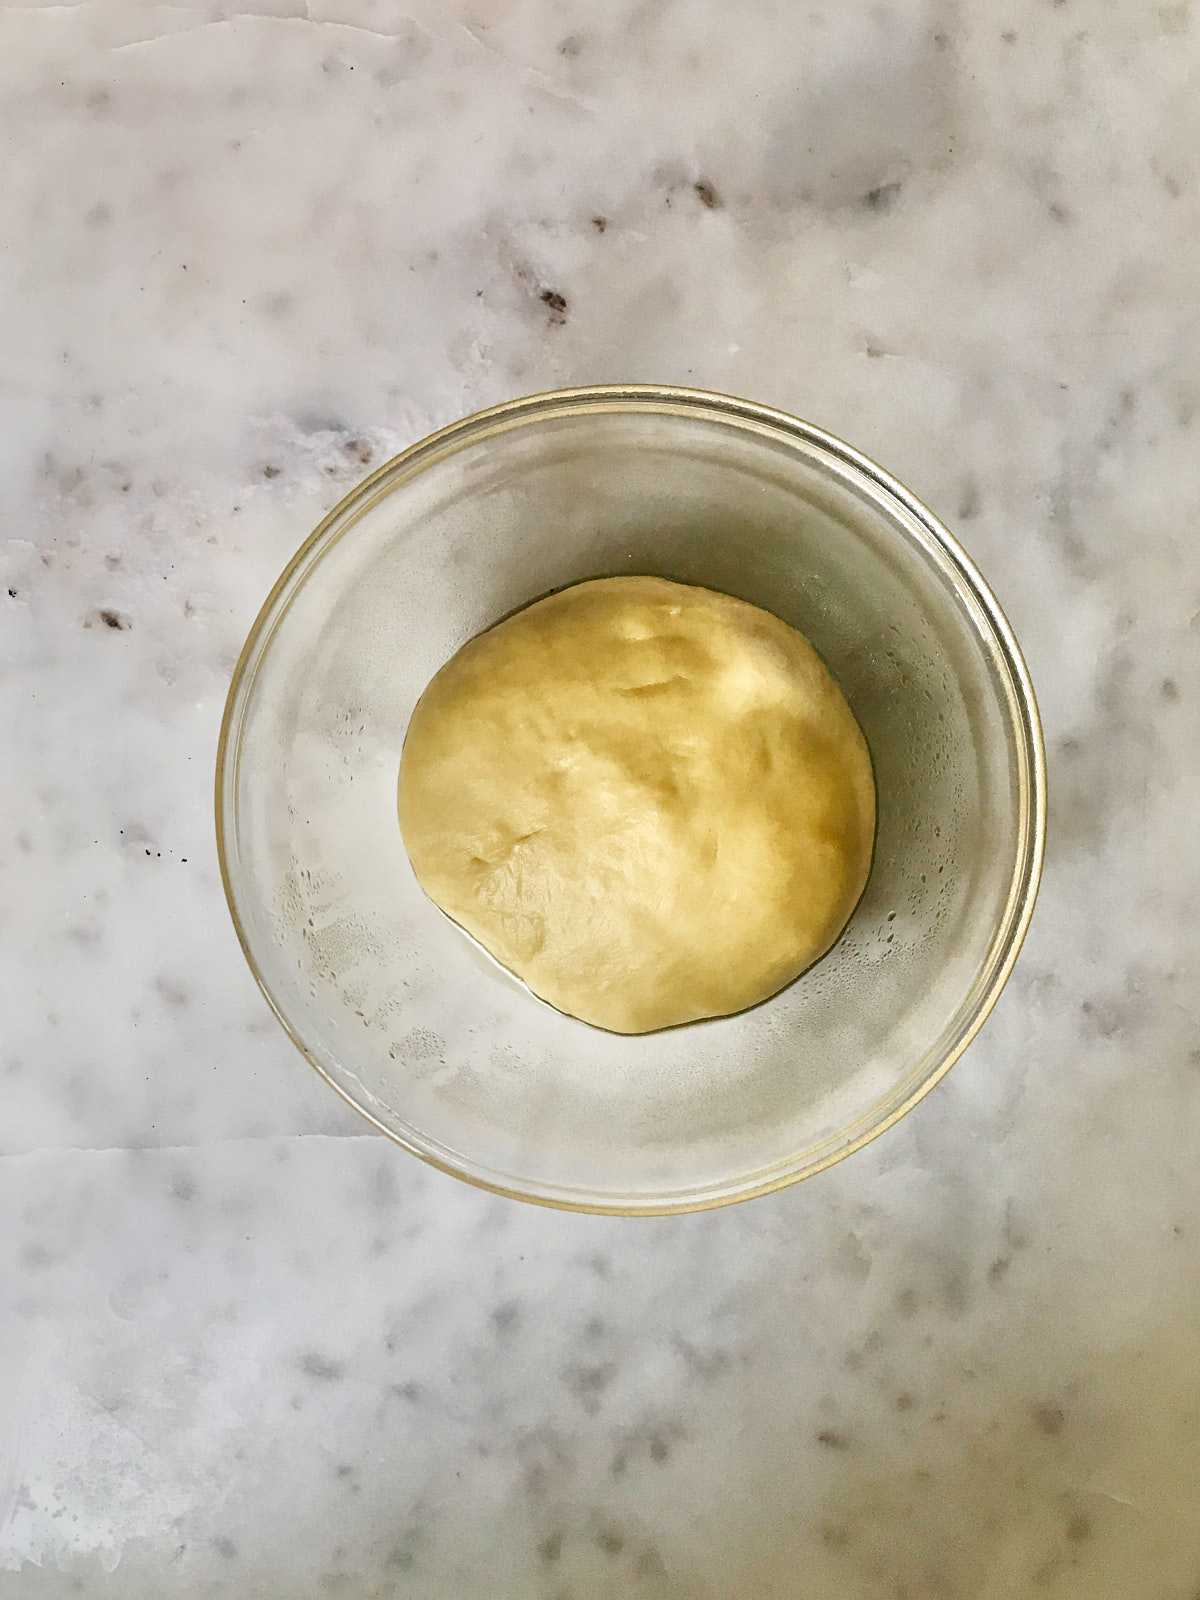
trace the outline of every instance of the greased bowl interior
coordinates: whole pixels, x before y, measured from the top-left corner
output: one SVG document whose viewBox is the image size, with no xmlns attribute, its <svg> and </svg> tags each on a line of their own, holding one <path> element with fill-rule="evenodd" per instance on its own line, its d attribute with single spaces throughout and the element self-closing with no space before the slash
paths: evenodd
<svg viewBox="0 0 1200 1600">
<path fill-rule="evenodd" d="M 614 386 L 533 396 L 469 418 L 429 438 L 371 475 L 326 518 L 284 572 L 251 630 L 230 690 L 216 772 L 218 845 L 230 908 L 251 968 L 284 1026 L 315 1067 L 377 1126 L 413 1152 L 470 1181 L 547 1204 L 630 1213 L 684 1210 L 743 1198 L 811 1174 L 861 1145 L 912 1106 L 951 1065 L 986 1017 L 1015 959 L 1036 895 L 1044 830 L 1044 762 L 1035 700 L 1020 653 L 995 599 L 952 536 L 900 484 L 831 435 L 767 408 L 699 391 Z M 638 1037 L 610 1035 L 553 1012 L 482 955 L 425 897 L 412 875 L 397 825 L 396 774 L 408 716 L 430 676 L 469 637 L 535 597 L 586 577 L 651 572 L 745 597 L 803 630 L 836 675 L 867 736 L 876 770 L 879 824 L 871 880 L 845 935 L 826 958 L 774 999 L 737 1016 Z"/>
</svg>

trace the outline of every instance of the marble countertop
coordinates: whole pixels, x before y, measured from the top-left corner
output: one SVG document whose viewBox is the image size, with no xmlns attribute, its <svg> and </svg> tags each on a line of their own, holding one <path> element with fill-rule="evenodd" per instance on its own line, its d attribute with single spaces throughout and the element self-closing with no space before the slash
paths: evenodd
<svg viewBox="0 0 1200 1600">
<path fill-rule="evenodd" d="M 267 0 L 236 12 L 227 0 L 0 5 L 0 695 L 9 753 L 0 776 L 0 1600 L 354 1597 L 955 1600 L 1029 1596 L 1194 1600 L 1200 1590 L 1200 1057 L 1194 912 L 1200 897 L 1200 624 L 1199 13 L 1188 1 L 1114 7 L 1108 0 L 757 1 L 739 10 L 710 0 Z M 231 932 L 215 866 L 210 789 L 218 718 L 237 648 L 266 589 L 302 536 L 369 464 L 478 405 L 544 387 L 616 378 L 725 388 L 799 412 L 877 456 L 947 518 L 991 578 L 1025 645 L 1046 720 L 1053 810 L 1043 898 L 1018 972 L 981 1039 L 924 1105 L 866 1151 L 800 1188 L 724 1212 L 642 1224 L 549 1213 L 482 1195 L 422 1167 L 367 1130 L 296 1056 L 256 992 Z"/>
</svg>

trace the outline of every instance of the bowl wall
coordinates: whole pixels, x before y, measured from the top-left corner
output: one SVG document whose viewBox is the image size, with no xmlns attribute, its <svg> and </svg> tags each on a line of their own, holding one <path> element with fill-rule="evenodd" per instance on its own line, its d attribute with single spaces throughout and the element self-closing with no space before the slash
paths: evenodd
<svg viewBox="0 0 1200 1600">
<path fill-rule="evenodd" d="M 456 424 L 375 473 L 330 515 L 279 581 L 248 641 L 229 699 L 218 776 L 218 826 L 230 905 L 254 972 L 295 1041 L 341 1092 L 408 1148 L 466 1177 L 533 1199 L 619 1211 L 666 1211 L 734 1199 L 813 1172 L 888 1125 L 946 1069 L 984 1018 L 1014 959 L 1032 906 L 1041 855 L 1045 789 L 1036 708 L 1021 659 L 997 605 L 950 536 L 899 485 L 830 436 L 767 409 L 688 391 L 617 389 L 538 396 Z M 496 967 L 432 906 L 414 881 L 397 825 L 395 780 L 411 708 L 434 672 L 467 638 L 543 593 L 584 578 L 649 572 L 738 595 L 778 614 L 809 636 L 842 685 L 871 745 L 879 794 L 879 832 L 871 881 L 844 937 L 826 958 L 775 999 L 738 1016 L 636 1038 L 611 1036 L 553 1012 Z"/>
</svg>

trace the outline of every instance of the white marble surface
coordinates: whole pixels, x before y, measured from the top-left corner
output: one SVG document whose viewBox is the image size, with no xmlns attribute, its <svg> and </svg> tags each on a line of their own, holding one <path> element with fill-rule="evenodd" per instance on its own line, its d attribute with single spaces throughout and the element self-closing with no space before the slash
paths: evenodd
<svg viewBox="0 0 1200 1600">
<path fill-rule="evenodd" d="M 0 5 L 0 697 L 9 752 L 0 777 L 0 1597 L 592 1597 L 1195 1600 L 1200 1588 L 1200 1053 L 1194 913 L 1200 891 L 1200 630 L 1199 17 L 1193 4 L 1058 0 L 768 3 L 264 0 L 258 3 Z M 365 466 L 476 405 L 541 387 L 614 378 L 692 381 L 784 405 L 845 435 L 903 476 L 964 535 L 1025 641 L 1047 722 L 1054 806 L 1043 901 L 1020 969 L 985 1034 L 930 1101 L 870 1149 L 802 1188 L 725 1213 L 638 1225 L 539 1212 L 468 1191 L 372 1137 L 294 1055 L 243 970 L 217 882 L 209 797 L 217 722 L 236 649 L 267 586 L 301 536 Z"/>
</svg>

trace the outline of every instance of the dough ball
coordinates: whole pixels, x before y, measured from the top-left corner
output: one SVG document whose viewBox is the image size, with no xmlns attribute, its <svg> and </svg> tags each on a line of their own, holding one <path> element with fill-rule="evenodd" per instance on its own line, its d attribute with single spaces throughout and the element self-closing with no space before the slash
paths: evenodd
<svg viewBox="0 0 1200 1600">
<path fill-rule="evenodd" d="M 775 993 L 826 952 L 844 927 L 866 883 L 875 835 L 875 786 L 866 742 L 837 684 L 802 635 L 774 616 L 734 597 L 649 576 L 584 582 L 531 605 L 468 643 L 434 676 L 413 713 L 399 771 L 399 821 L 414 871 L 429 897 L 537 994 L 564 1013 L 618 1033 L 638 1033 L 738 1011 Z"/>
</svg>

